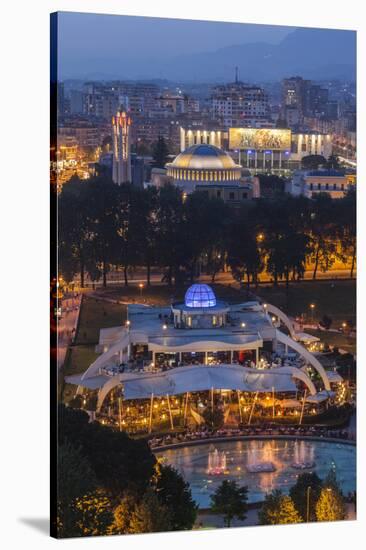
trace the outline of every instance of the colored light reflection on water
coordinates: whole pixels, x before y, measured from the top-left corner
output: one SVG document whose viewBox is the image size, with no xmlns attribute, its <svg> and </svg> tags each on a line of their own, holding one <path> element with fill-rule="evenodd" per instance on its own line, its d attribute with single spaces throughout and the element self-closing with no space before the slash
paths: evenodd
<svg viewBox="0 0 366 550">
<path fill-rule="evenodd" d="M 157 458 L 175 467 L 190 485 L 193 498 L 202 509 L 210 506 L 210 496 L 223 479 L 229 479 L 237 481 L 239 485 L 248 485 L 248 502 L 255 502 L 262 501 L 266 493 L 278 488 L 286 494 L 296 482 L 297 477 L 303 472 L 316 472 L 321 479 L 325 478 L 330 469 L 335 469 L 338 480 L 345 494 L 356 489 L 356 447 L 352 445 L 323 441 L 305 440 L 306 453 L 314 459 L 314 467 L 300 471 L 291 466 L 296 460 L 298 443 L 294 440 L 278 439 L 271 440 L 246 440 L 218 442 L 214 444 L 202 444 L 177 448 L 155 453 Z M 216 475 L 208 475 L 209 454 L 214 449 L 226 455 L 226 472 Z M 253 459 L 253 453 L 258 461 L 272 462 L 276 468 L 274 472 L 251 473 L 246 469 Z"/>
</svg>

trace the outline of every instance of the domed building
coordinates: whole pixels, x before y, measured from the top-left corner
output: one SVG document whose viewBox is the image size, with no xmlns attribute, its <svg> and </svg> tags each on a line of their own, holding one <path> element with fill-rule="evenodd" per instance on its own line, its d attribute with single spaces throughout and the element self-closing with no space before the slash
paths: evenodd
<svg viewBox="0 0 366 550">
<path fill-rule="evenodd" d="M 206 144 L 198 144 L 190 147 L 178 155 L 173 162 L 166 164 L 167 175 L 172 182 L 186 192 L 192 192 L 198 187 L 209 184 L 217 186 L 238 186 L 240 182 L 242 167 L 234 162 L 230 155 L 221 149 L 215 146 Z"/>
<path fill-rule="evenodd" d="M 297 407 L 323 407 L 330 400 L 334 399 L 342 381 L 339 374 L 324 368 L 315 355 L 308 351 L 301 342 L 314 341 L 314 336 L 297 332 L 291 320 L 275 306 L 254 301 L 230 304 L 216 297 L 213 289 L 207 284 L 193 284 L 187 289 L 184 299 L 165 305 L 128 304 L 126 325 L 101 329 L 97 350 L 100 354 L 83 373 L 66 377 L 66 382 L 75 385 L 79 394 L 92 395 L 97 399 L 96 414 L 110 415 L 113 408 L 111 393 L 115 388 L 128 404 L 123 411 L 134 410 L 133 419 L 129 413 L 122 420 L 120 411 L 117 415 L 117 422 L 129 424 L 131 430 L 152 430 L 170 416 L 171 429 L 187 408 L 188 398 L 193 400 L 195 408 L 190 421 L 197 422 L 197 404 L 205 391 L 207 400 L 213 400 L 215 391 L 220 398 L 224 392 L 232 403 L 239 398 L 239 392 L 261 395 L 263 404 L 276 392 L 276 407 L 285 406 L 290 398 Z M 273 363 L 272 353 L 283 358 L 288 358 L 289 347 L 297 362 L 281 366 L 281 361 Z M 309 373 L 309 369 L 319 375 L 313 380 Z M 238 409 L 232 411 L 239 423 Z M 286 327 L 285 332 L 280 329 L 281 323 Z"/>
</svg>

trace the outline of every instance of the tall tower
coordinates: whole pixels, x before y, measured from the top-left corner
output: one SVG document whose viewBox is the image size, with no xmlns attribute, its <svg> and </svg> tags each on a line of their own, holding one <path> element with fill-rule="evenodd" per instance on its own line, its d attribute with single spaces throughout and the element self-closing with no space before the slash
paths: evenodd
<svg viewBox="0 0 366 550">
<path fill-rule="evenodd" d="M 114 182 L 120 185 L 127 182 L 132 183 L 131 174 L 131 165 L 130 142 L 130 129 L 132 121 L 129 115 L 121 108 L 116 115 L 112 117 L 113 138 L 113 167 L 112 178 Z"/>
</svg>

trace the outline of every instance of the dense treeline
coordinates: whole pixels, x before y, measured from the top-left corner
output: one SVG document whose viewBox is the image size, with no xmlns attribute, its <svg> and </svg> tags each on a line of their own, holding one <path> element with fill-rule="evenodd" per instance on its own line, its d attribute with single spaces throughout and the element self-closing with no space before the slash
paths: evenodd
<svg viewBox="0 0 366 550">
<path fill-rule="evenodd" d="M 90 423 L 88 415 L 84 411 L 76 410 L 60 405 L 58 413 L 59 444 L 58 449 L 57 510 L 54 527 L 59 537 L 67 537 L 164 531 L 192 529 L 197 513 L 197 507 L 192 498 L 190 488 L 177 471 L 168 465 L 159 464 L 145 440 L 131 440 L 125 432 L 119 432 L 95 422 Z"/>
<path fill-rule="evenodd" d="M 333 200 L 326 194 L 320 194 L 314 199 L 284 195 L 275 199 L 258 199 L 233 209 L 220 199 L 210 198 L 200 191 L 184 197 L 178 189 L 170 185 L 160 188 L 137 189 L 130 185 L 118 186 L 105 176 L 100 176 L 86 182 L 74 177 L 64 186 L 58 202 L 60 272 L 68 282 L 78 273 L 83 287 L 87 273 L 93 282 L 101 280 L 107 286 L 108 274 L 112 269 L 123 269 L 125 285 L 129 285 L 129 271 L 137 266 L 146 268 L 147 285 L 150 285 L 151 267 L 159 267 L 164 274 L 164 279 L 169 285 L 192 281 L 204 270 L 215 279 L 216 274 L 226 266 L 230 268 L 236 280 L 250 284 L 256 284 L 261 273 L 265 271 L 271 276 L 275 284 L 281 280 L 288 282 L 303 278 L 306 263 L 312 262 L 314 280 L 320 271 L 328 271 L 337 259 L 350 265 L 350 277 L 354 275 L 356 256 L 356 192 L 349 192 L 343 199 Z"/>
</svg>

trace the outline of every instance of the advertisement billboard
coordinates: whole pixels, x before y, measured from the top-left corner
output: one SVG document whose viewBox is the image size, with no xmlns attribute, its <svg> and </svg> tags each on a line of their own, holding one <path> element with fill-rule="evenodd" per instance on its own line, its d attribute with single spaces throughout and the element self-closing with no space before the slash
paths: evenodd
<svg viewBox="0 0 366 550">
<path fill-rule="evenodd" d="M 229 128 L 229 149 L 251 149 L 262 150 L 266 149 L 275 150 L 291 150 L 291 129 L 246 128 Z"/>
</svg>

